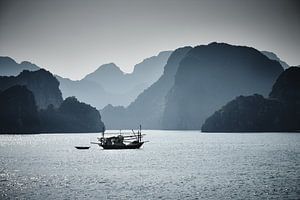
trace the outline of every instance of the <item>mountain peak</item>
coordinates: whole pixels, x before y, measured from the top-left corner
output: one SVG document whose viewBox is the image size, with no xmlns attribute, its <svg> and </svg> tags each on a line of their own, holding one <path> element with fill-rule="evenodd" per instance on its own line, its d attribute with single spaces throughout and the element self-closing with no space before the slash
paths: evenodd
<svg viewBox="0 0 300 200">
<path fill-rule="evenodd" d="M 26 68 L 31 68 L 33 70 L 37 70 L 41 68 L 39 67 L 35 64 L 28 61 L 23 61 L 19 64 L 25 67 L 26 65 Z"/>
<path fill-rule="evenodd" d="M 118 66 L 113 63 L 109 63 L 107 64 L 102 65 L 99 67 L 93 72 L 85 76 L 82 80 L 86 80 L 94 82 L 99 84 L 103 86 L 115 85 L 116 81 L 120 80 L 124 78 L 124 73 Z"/>
<path fill-rule="evenodd" d="M 0 66 L 8 64 L 9 65 L 17 65 L 16 61 L 10 57 L 6 56 L 0 56 Z"/>
<path fill-rule="evenodd" d="M 121 67 L 119 67 L 114 63 L 106 63 L 108 64 L 104 64 L 99 67 L 98 68 L 96 71 L 101 70 L 110 70 L 123 71 L 119 68 Z"/>
<path fill-rule="evenodd" d="M 106 63 L 108 64 L 104 64 L 99 67 L 93 72 L 87 75 L 86 76 L 84 79 L 92 79 L 95 77 L 93 76 L 101 77 L 112 76 L 116 76 L 123 75 L 124 73 L 116 64 L 112 63 Z"/>
</svg>

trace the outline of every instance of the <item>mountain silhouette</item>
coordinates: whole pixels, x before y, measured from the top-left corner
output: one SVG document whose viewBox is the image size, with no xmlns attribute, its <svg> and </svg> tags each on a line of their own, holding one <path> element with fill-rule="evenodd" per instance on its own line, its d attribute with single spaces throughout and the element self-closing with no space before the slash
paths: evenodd
<svg viewBox="0 0 300 200">
<path fill-rule="evenodd" d="M 256 49 L 244 46 L 235 46 L 223 43 L 212 43 L 210 44 L 197 46 L 190 50 L 186 56 L 181 61 L 175 77 L 175 83 L 167 96 L 166 105 L 162 121 L 162 128 L 167 129 L 200 129 L 205 119 L 219 109 L 225 104 L 237 96 L 242 95 L 250 95 L 256 93 L 267 96 L 276 79 L 283 70 L 282 66 L 277 62 L 268 58 Z"/>
<path fill-rule="evenodd" d="M 100 132 L 105 129 L 99 111 L 95 108 L 87 104 L 80 102 L 74 97 L 68 97 L 63 101 L 58 85 L 60 84 L 51 73 L 41 68 L 40 70 L 31 72 L 26 70 L 22 72 L 16 77 L 0 77 L 0 84 L 1 88 L 0 95 L 0 133 L 50 133 L 54 132 L 58 133 L 71 132 Z"/>
<path fill-rule="evenodd" d="M 55 77 L 49 72 L 43 69 L 39 69 L 38 71 L 32 71 L 25 70 L 17 76 L 4 76 L 0 77 L 0 90 L 4 90 L 15 85 L 23 85 L 27 87 L 33 94 L 37 105 L 39 109 L 46 108 L 51 104 L 55 107 L 59 107 L 63 100 L 61 92 L 59 89 L 59 83 Z"/>
<path fill-rule="evenodd" d="M 281 74 L 276 81 L 272 88 L 272 90 L 269 96 L 269 97 L 273 99 L 277 99 L 284 102 L 300 102 L 300 68 L 298 67 L 290 67 Z"/>
<path fill-rule="evenodd" d="M 62 103 L 59 108 L 55 108 L 51 105 L 46 109 L 40 110 L 39 115 L 41 125 L 40 128 L 40 132 L 51 133 L 69 133 L 82 132 L 80 133 L 89 132 L 101 132 L 105 129 L 99 112 L 97 109 L 89 105 L 79 101 L 74 97 L 67 97 Z"/>
<path fill-rule="evenodd" d="M 245 96 L 241 96 L 229 102 L 206 120 L 202 127 L 202 132 L 273 132 L 277 131 L 281 132 L 290 131 L 300 131 L 300 68 L 296 67 L 290 67 L 281 74 L 274 85 L 268 99 L 267 99 L 260 95 Z"/>
<path fill-rule="evenodd" d="M 282 103 L 278 101 L 265 99 L 262 95 L 255 94 L 250 96 L 240 96 L 226 104 L 226 105 L 216 112 L 206 120 L 201 129 L 204 132 L 266 132 L 279 130 L 280 127 L 278 127 L 279 122 L 284 120 L 283 113 L 284 107 Z"/>
</svg>

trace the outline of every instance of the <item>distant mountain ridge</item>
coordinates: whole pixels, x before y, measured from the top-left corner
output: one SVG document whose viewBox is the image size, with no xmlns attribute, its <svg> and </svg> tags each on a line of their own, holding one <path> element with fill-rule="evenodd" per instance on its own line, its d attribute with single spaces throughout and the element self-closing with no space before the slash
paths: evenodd
<svg viewBox="0 0 300 200">
<path fill-rule="evenodd" d="M 64 96 L 76 96 L 80 100 L 91 104 L 99 109 L 100 109 L 108 104 L 128 106 L 142 91 L 148 87 L 162 75 L 164 65 L 165 65 L 172 51 L 164 51 L 155 56 L 151 57 L 144 60 L 135 66 L 133 72 L 129 74 L 124 73 L 119 67 L 112 63 L 102 65 L 93 72 L 87 75 L 82 79 L 78 81 L 73 81 L 65 79 L 61 77 L 57 77 L 61 84 L 60 87 Z"/>
<path fill-rule="evenodd" d="M 127 106 L 144 90 L 157 80 L 162 75 L 164 67 L 172 51 L 162 51 L 157 56 L 153 56 L 145 59 L 141 62 L 134 66 L 133 72 L 129 74 L 124 73 L 119 67 L 112 63 L 102 65 L 93 72 L 85 76 L 83 79 L 76 81 L 56 75 L 55 76 L 60 83 L 59 87 L 62 93 L 64 99 L 70 96 L 76 96 L 79 100 L 90 104 L 100 109 L 107 105 L 107 104 Z M 0 75 L 16 76 L 24 70 L 35 71 L 41 69 L 40 67 L 26 61 L 19 64 L 11 58 L 7 57 L 0 57 Z"/>
<path fill-rule="evenodd" d="M 19 74 L 24 70 L 35 71 L 41 69 L 38 66 L 27 61 L 24 61 L 19 64 L 16 61 L 9 57 L 1 56 L 0 57 L 0 76 L 15 76 Z"/>
<path fill-rule="evenodd" d="M 123 84 L 125 80 L 125 73 L 117 66 L 113 63 L 108 63 L 110 64 L 104 64 L 99 67 L 93 72 L 85 76 L 81 81 L 90 81 L 98 84 L 102 87 L 105 88 L 106 92 L 115 93 L 121 93 L 125 92 L 124 89 L 127 86 Z M 121 86 L 117 83 L 122 83 Z"/>
</svg>

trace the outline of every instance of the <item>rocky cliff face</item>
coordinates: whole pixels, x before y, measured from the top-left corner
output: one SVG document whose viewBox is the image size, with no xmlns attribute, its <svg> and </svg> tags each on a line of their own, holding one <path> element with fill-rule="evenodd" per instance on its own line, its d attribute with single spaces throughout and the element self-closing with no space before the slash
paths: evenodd
<svg viewBox="0 0 300 200">
<path fill-rule="evenodd" d="M 55 107 L 59 107 L 63 100 L 62 95 L 59 89 L 59 83 L 55 77 L 49 72 L 43 69 L 39 69 L 41 70 L 31 72 L 26 70 L 21 73 L 15 77 L 9 76 L 11 77 L 0 77 L 0 90 L 4 90 L 12 86 L 17 85 L 22 85 L 26 86 L 29 90 L 33 92 L 35 99 L 35 101 L 39 109 L 47 108 L 51 103 Z"/>
<path fill-rule="evenodd" d="M 33 94 L 33 93 L 24 86 L 18 85 L 11 87 L 4 91 L 0 95 L 0 133 L 35 133 L 39 131 L 39 126 L 40 121 L 39 121 L 37 108 Z"/>
<path fill-rule="evenodd" d="M 207 119 L 202 127 L 202 131 L 207 132 L 257 132 L 262 131 L 266 132 L 279 131 L 300 131 L 300 68 L 292 67 L 284 71 L 279 77 L 274 85 L 271 93 L 270 94 L 270 99 L 266 99 L 260 95 L 255 95 L 244 97 L 239 97 L 224 106 Z"/>
<path fill-rule="evenodd" d="M 192 47 L 184 47 L 176 50 L 172 53 L 164 69 L 163 75 L 153 84 L 139 95 L 134 102 L 130 104 L 127 108 L 123 107 L 114 107 L 110 105 L 106 106 L 102 111 L 103 120 L 105 124 L 108 129 L 123 129 L 128 128 L 130 129 L 142 124 L 144 128 L 155 129 L 159 129 L 161 126 L 161 117 L 164 109 L 165 103 L 165 97 L 168 92 L 174 83 L 174 78 L 180 61 Z"/>
<path fill-rule="evenodd" d="M 276 79 L 283 70 L 282 66 L 276 61 L 269 59 L 260 52 L 253 48 L 241 46 L 234 46 L 222 43 L 210 43 L 212 44 L 198 46 L 190 50 L 180 62 L 175 78 L 175 83 L 168 95 L 162 123 L 164 129 L 200 129 L 205 119 L 219 109 L 226 103 L 240 95 L 250 95 L 255 93 L 267 95 Z"/>
</svg>

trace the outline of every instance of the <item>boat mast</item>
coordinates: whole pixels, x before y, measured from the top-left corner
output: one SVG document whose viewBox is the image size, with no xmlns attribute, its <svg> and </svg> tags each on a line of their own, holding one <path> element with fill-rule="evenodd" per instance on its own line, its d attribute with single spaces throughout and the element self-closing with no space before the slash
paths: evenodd
<svg viewBox="0 0 300 200">
<path fill-rule="evenodd" d="M 139 142 L 141 142 L 141 124 L 139 128 L 140 129 L 139 132 L 138 137 L 139 135 Z"/>
<path fill-rule="evenodd" d="M 102 132 L 102 137 L 104 138 L 105 127 L 103 127 Z"/>
</svg>

